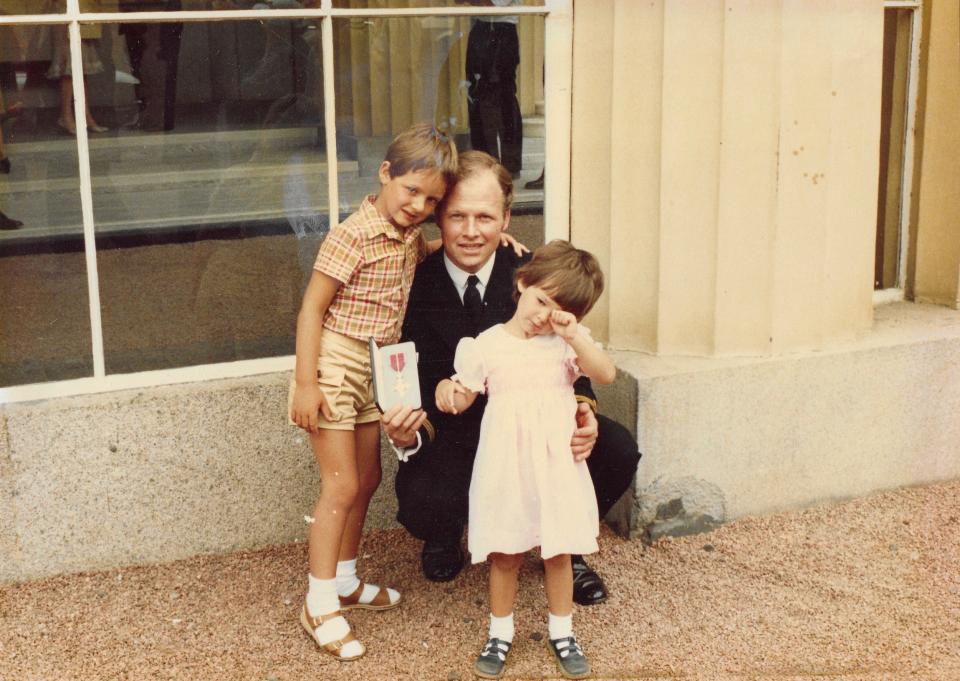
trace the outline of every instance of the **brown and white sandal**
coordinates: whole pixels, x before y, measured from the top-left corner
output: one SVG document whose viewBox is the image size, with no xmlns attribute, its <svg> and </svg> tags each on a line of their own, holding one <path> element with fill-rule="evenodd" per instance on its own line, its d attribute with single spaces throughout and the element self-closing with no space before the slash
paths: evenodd
<svg viewBox="0 0 960 681">
<path fill-rule="evenodd" d="M 391 603 L 386 587 L 377 587 L 378 591 L 375 597 L 368 603 L 361 603 L 360 600 L 365 585 L 362 581 L 355 591 L 349 595 L 339 597 L 340 609 L 343 611 L 354 609 L 362 609 L 378 611 L 386 610 L 399 606 L 403 597 L 398 595 L 398 601 Z"/>
<path fill-rule="evenodd" d="M 309 613 L 305 603 L 301 612 L 300 621 L 303 627 L 314 641 L 320 648 L 340 661 L 353 661 L 365 655 L 366 649 L 361 642 L 362 651 L 358 654 L 353 656 L 343 656 L 340 652 L 345 645 L 352 641 L 359 641 L 350 630 L 343 638 L 325 643 L 321 643 L 315 631 L 326 622 L 341 616 L 340 610 L 314 618 Z"/>
</svg>

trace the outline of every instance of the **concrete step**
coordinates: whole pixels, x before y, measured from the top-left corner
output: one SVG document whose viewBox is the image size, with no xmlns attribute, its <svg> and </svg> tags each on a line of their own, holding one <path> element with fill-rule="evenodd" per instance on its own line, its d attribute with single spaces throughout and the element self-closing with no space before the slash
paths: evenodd
<svg viewBox="0 0 960 681">
<path fill-rule="evenodd" d="M 541 138 L 545 137 L 545 118 L 542 114 L 537 116 L 528 116 L 523 119 L 523 134 L 524 138 Z"/>
<path fill-rule="evenodd" d="M 284 129 L 256 129 L 213 132 L 181 132 L 161 134 L 115 133 L 90 136 L 90 161 L 97 235 L 176 230 L 234 229 L 239 225 L 279 229 L 288 222 L 294 230 L 305 219 L 327 221 L 329 164 L 325 150 L 318 144 L 316 128 L 303 127 Z M 7 215 L 25 222 L 19 230 L 0 232 L 0 245 L 81 237 L 82 226 L 76 145 L 74 139 L 65 138 L 9 144 L 6 151 L 13 162 L 12 171 L 0 185 L 0 206 Z M 356 210 L 364 196 L 379 189 L 375 176 L 361 178 L 357 160 L 340 159 L 337 163 L 341 215 Z M 521 192 L 524 183 L 538 176 L 544 165 L 544 139 L 525 135 L 522 161 L 524 170 L 517 182 L 517 205 L 542 203 L 542 192 Z"/>
</svg>

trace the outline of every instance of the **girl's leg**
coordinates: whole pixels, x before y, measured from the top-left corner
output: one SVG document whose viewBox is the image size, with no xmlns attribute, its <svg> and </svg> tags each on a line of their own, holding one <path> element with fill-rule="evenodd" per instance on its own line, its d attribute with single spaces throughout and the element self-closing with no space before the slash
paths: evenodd
<svg viewBox="0 0 960 681">
<path fill-rule="evenodd" d="M 569 554 L 561 554 L 548 559 L 544 560 L 546 594 L 550 613 L 559 617 L 570 616 L 572 612 L 573 580 L 572 576 L 571 559 Z"/>
<path fill-rule="evenodd" d="M 517 591 L 519 570 L 523 559 L 523 554 L 508 554 L 492 553 L 489 577 L 491 612 L 494 617 L 504 617 L 510 615 L 513 611 L 513 605 Z"/>
<path fill-rule="evenodd" d="M 474 670 L 477 675 L 486 678 L 498 678 L 502 675 L 508 654 L 511 648 L 514 634 L 513 605 L 517 591 L 518 575 L 524 554 L 510 554 L 492 553 L 489 580 L 491 611 L 488 640 L 474 664 Z"/>
<path fill-rule="evenodd" d="M 562 674 L 567 678 L 579 679 L 588 677 L 592 671 L 590 665 L 574 636 L 572 623 L 573 583 L 570 554 L 560 554 L 544 561 L 546 590 L 549 610 L 548 625 L 549 646 L 555 657 Z"/>
</svg>

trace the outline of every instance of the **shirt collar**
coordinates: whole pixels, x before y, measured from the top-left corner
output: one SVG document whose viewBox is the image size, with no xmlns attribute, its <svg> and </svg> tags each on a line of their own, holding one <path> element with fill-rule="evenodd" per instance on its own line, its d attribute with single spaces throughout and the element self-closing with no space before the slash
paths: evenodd
<svg viewBox="0 0 960 681">
<path fill-rule="evenodd" d="M 467 284 L 467 280 L 471 273 L 464 271 L 451 261 L 444 251 L 443 256 L 444 264 L 447 272 L 453 281 L 462 300 Z M 495 251 L 480 270 L 474 273 L 478 278 L 480 291 L 482 295 L 490 278 L 494 264 L 496 253 Z"/>
<path fill-rule="evenodd" d="M 368 236 L 374 236 L 378 234 L 382 234 L 388 237 L 401 242 L 405 240 L 405 236 L 412 232 L 413 228 L 401 230 L 382 215 L 379 212 L 375 205 L 377 195 L 371 194 L 366 196 L 358 210 L 364 218 Z"/>
</svg>

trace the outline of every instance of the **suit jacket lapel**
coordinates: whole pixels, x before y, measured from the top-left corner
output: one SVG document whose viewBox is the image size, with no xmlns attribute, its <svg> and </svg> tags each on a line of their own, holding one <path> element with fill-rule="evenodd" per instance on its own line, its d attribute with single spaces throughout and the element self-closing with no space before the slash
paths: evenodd
<svg viewBox="0 0 960 681">
<path fill-rule="evenodd" d="M 438 251 L 428 260 L 430 267 L 428 272 L 429 298 L 427 307 L 430 311 L 429 320 L 436 334 L 450 349 L 451 358 L 460 339 L 467 336 L 475 336 L 477 332 L 476 326 L 469 313 L 464 307 L 457 290 L 444 265 L 442 251 Z M 418 271 L 417 276 L 422 276 Z"/>
</svg>

